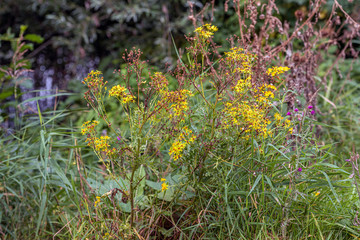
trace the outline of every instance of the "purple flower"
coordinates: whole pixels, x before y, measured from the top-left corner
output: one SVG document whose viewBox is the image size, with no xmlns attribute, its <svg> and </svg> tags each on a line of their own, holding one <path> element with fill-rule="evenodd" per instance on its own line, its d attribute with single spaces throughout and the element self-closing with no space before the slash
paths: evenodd
<svg viewBox="0 0 360 240">
<path fill-rule="evenodd" d="M 345 159 L 346 162 L 350 162 L 352 160 L 348 159 Z"/>
<path fill-rule="evenodd" d="M 120 142 L 121 141 L 121 137 L 119 136 L 117 136 L 117 138 Z"/>
<path fill-rule="evenodd" d="M 297 172 L 298 170 L 298 172 L 302 172 L 302 168 L 300 168 L 302 167 L 298 168 Z"/>
<path fill-rule="evenodd" d="M 313 107 L 314 106 L 310 105 L 309 104 L 308 109 L 312 109 Z"/>
<path fill-rule="evenodd" d="M 286 115 L 290 116 L 291 114 L 291 112 L 288 112 Z"/>
<path fill-rule="evenodd" d="M 311 115 L 314 115 L 315 114 L 315 110 L 312 110 L 311 113 Z"/>
<path fill-rule="evenodd" d="M 294 111 L 297 112 L 299 111 L 298 108 L 295 108 Z"/>
</svg>

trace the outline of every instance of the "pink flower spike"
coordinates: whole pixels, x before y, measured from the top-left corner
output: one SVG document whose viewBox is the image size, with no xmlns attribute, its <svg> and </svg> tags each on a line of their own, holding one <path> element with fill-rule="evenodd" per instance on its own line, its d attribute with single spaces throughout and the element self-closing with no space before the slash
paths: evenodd
<svg viewBox="0 0 360 240">
<path fill-rule="evenodd" d="M 295 108 L 294 111 L 297 112 L 299 111 L 298 108 Z"/>
<path fill-rule="evenodd" d="M 298 168 L 297 172 L 298 170 L 298 172 L 302 172 L 302 168 L 300 168 L 302 167 Z"/>
<path fill-rule="evenodd" d="M 313 107 L 314 106 L 310 105 L 309 104 L 308 109 L 312 109 Z"/>
<path fill-rule="evenodd" d="M 290 116 L 291 114 L 291 112 L 288 112 L 286 115 Z"/>
<path fill-rule="evenodd" d="M 314 115 L 315 113 L 315 111 L 313 109 L 311 112 L 311 115 Z"/>
</svg>

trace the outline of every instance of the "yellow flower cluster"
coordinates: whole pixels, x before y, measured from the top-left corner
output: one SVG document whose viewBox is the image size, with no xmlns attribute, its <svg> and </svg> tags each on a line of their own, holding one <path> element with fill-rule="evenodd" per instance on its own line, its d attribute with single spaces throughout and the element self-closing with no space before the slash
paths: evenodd
<svg viewBox="0 0 360 240">
<path fill-rule="evenodd" d="M 109 92 L 109 96 L 117 96 L 121 97 L 122 96 L 125 94 L 126 90 L 125 88 L 119 85 L 117 85 L 113 87 Z"/>
<path fill-rule="evenodd" d="M 113 147 L 114 148 L 107 149 L 106 154 L 110 159 L 113 159 L 117 157 L 118 155 L 118 151 L 117 149 Z"/>
<path fill-rule="evenodd" d="M 266 117 L 266 111 L 258 106 L 250 106 L 247 102 L 235 103 L 231 103 L 229 102 L 225 104 L 225 109 L 224 111 L 227 117 L 224 120 L 224 128 L 228 128 L 231 126 L 241 126 L 245 133 L 251 132 L 251 130 L 255 131 L 261 136 L 265 138 L 273 133 L 266 127 L 272 122 Z"/>
<path fill-rule="evenodd" d="M 206 24 L 202 26 L 195 29 L 195 32 L 198 33 L 201 38 L 206 39 L 210 38 L 214 33 L 214 32 L 218 31 L 218 29 L 217 27 L 210 24 Z"/>
<path fill-rule="evenodd" d="M 189 109 L 187 99 L 189 96 L 193 96 L 193 94 L 188 90 L 181 90 L 177 92 L 179 93 L 174 92 L 176 93 L 174 94 L 178 94 L 178 97 L 174 97 L 177 98 L 175 102 L 174 100 L 172 105 L 171 106 L 172 111 L 173 109 L 173 114 L 170 115 L 170 119 L 171 118 L 176 116 L 177 117 L 181 116 Z M 170 95 L 172 94 L 169 91 Z M 168 98 L 171 99 L 171 98 L 172 97 Z"/>
<path fill-rule="evenodd" d="M 95 121 L 88 121 L 84 123 L 83 124 L 81 128 L 81 132 L 83 136 L 84 135 L 87 133 L 93 133 L 95 132 L 94 128 L 99 124 L 99 121 L 93 120 Z"/>
<path fill-rule="evenodd" d="M 283 118 L 279 113 L 275 113 L 274 116 L 275 119 L 277 123 L 280 123 L 281 122 Z"/>
<path fill-rule="evenodd" d="M 109 96 L 113 96 L 117 98 L 123 104 L 125 104 L 129 102 L 133 102 L 135 98 L 133 95 L 129 94 L 126 93 L 126 88 L 123 87 L 119 85 L 117 85 L 113 87 L 112 88 L 109 92 Z"/>
<path fill-rule="evenodd" d="M 94 147 L 96 151 L 103 151 L 107 152 L 108 151 L 108 147 L 110 147 L 109 142 L 110 137 L 106 136 L 102 136 L 99 138 L 94 138 Z M 89 143 L 91 144 L 90 141 Z"/>
<path fill-rule="evenodd" d="M 267 74 L 272 76 L 273 77 L 281 74 L 291 69 L 287 67 L 279 67 L 275 66 L 271 68 L 270 67 L 267 71 Z"/>
<path fill-rule="evenodd" d="M 83 135 L 88 134 L 86 140 L 87 145 L 91 147 L 96 151 L 100 152 L 101 151 L 105 152 L 108 156 L 115 155 L 117 152 L 115 148 L 111 149 L 109 149 L 110 145 L 109 143 L 110 137 L 108 136 L 102 136 L 99 138 L 96 137 L 96 133 L 95 128 L 99 123 L 100 122 L 95 120 L 93 121 L 88 121 L 84 123 L 83 124 L 81 128 L 81 132 Z"/>
<path fill-rule="evenodd" d="M 95 70 L 97 71 L 92 70 L 88 75 L 82 82 L 84 84 L 88 86 L 89 87 L 89 91 L 95 96 L 99 98 L 101 98 L 103 88 L 104 89 L 106 90 L 106 87 L 103 87 L 108 83 L 103 81 L 103 77 L 101 77 L 99 76 L 103 73 L 101 71 Z"/>
<path fill-rule="evenodd" d="M 168 82 L 166 78 L 163 74 L 164 73 L 159 72 L 155 72 L 153 77 L 152 75 L 150 78 L 151 78 L 150 86 L 151 86 L 157 90 L 161 92 L 159 93 L 165 92 L 167 91 L 168 83 Z"/>
<path fill-rule="evenodd" d="M 256 54 L 246 53 L 244 49 L 239 47 L 232 47 L 229 52 L 225 52 L 226 60 L 229 61 L 234 61 L 247 62 L 251 62 L 256 58 Z"/>
<path fill-rule="evenodd" d="M 98 85 L 103 83 L 103 77 L 101 77 L 99 76 L 103 73 L 101 71 L 97 70 L 96 71 L 92 70 L 84 80 L 83 83 L 85 84 Z"/>
<path fill-rule="evenodd" d="M 185 147 L 195 141 L 196 137 L 188 127 L 185 126 L 180 134 L 178 138 L 172 145 L 169 150 L 169 155 L 171 156 L 172 154 L 174 161 L 175 161 L 182 157 L 182 153 Z"/>
<path fill-rule="evenodd" d="M 246 92 L 250 87 L 251 89 L 251 78 L 250 76 L 245 79 L 239 79 L 237 83 L 233 89 L 235 92 L 240 93 L 240 94 Z"/>
<path fill-rule="evenodd" d="M 100 202 L 101 197 L 100 196 L 96 196 L 96 200 L 97 199 L 94 204 L 95 208 Z"/>
<path fill-rule="evenodd" d="M 225 115 L 224 122 L 224 128 L 227 129 L 231 126 L 236 126 L 240 127 L 241 131 L 244 135 L 243 138 L 248 139 L 249 137 L 249 133 L 253 131 L 259 136 L 266 137 L 273 133 L 266 127 L 272 122 L 267 118 L 268 104 L 271 98 L 275 98 L 273 91 L 277 90 L 274 85 L 268 84 L 257 86 L 252 82 L 252 76 L 253 74 L 252 67 L 257 56 L 248 52 L 243 49 L 238 47 L 230 48 L 230 51 L 225 53 L 225 62 L 231 70 L 227 75 L 232 75 L 237 77 L 236 85 L 233 88 L 235 98 L 231 101 L 225 103 L 225 107 L 224 111 Z"/>
<path fill-rule="evenodd" d="M 156 72 L 151 78 L 150 86 L 152 86 L 159 93 L 160 99 L 157 103 L 158 107 L 162 108 L 161 112 L 166 113 L 169 118 L 179 117 L 183 117 L 185 113 L 189 108 L 187 100 L 190 96 L 193 96 L 193 93 L 191 91 L 184 89 L 173 91 L 168 91 L 168 82 L 165 76 L 161 72 Z M 153 120 L 155 120 L 156 118 L 155 114 Z"/>
<path fill-rule="evenodd" d="M 232 70 L 232 74 L 241 73 L 248 74 L 252 74 L 251 68 L 253 63 L 257 56 L 254 54 L 250 54 L 252 53 L 245 52 L 243 48 L 236 47 L 232 48 L 231 48 L 229 52 L 225 52 L 225 60 L 226 62 Z"/>
<path fill-rule="evenodd" d="M 267 116 L 267 115 L 270 110 L 270 104 L 275 95 L 276 87 L 271 84 L 260 84 L 253 77 L 253 67 L 256 61 L 257 56 L 239 47 L 230 48 L 230 51 L 225 53 L 224 62 L 229 70 L 226 74 L 230 79 L 236 82 L 236 84 L 232 89 L 234 93 L 232 101 L 225 102 L 223 126 L 227 129 L 232 126 L 240 127 L 240 133 L 244 134 L 243 138 L 248 139 L 250 132 L 255 132 L 257 135 L 265 138 L 272 135 L 272 131 L 268 127 L 271 122 Z M 286 67 L 274 67 L 267 70 L 267 75 L 276 76 L 290 69 Z M 285 121 L 286 126 L 289 125 L 287 121 Z"/>
<path fill-rule="evenodd" d="M 278 89 L 273 85 L 271 84 L 265 84 L 256 89 L 254 89 L 255 97 L 256 101 L 261 104 L 266 106 L 270 103 L 270 99 L 274 98 L 274 93 L 272 93 Z"/>
<path fill-rule="evenodd" d="M 161 186 L 162 186 L 162 191 L 163 191 L 167 190 L 169 185 L 165 182 L 167 180 L 163 178 L 161 178 L 161 182 L 163 182 Z"/>
<path fill-rule="evenodd" d="M 176 161 L 183 156 L 181 155 L 183 154 L 181 154 L 183 150 L 186 146 L 187 145 L 183 142 L 176 140 L 172 145 L 169 151 L 169 155 L 173 155 L 174 162 L 175 161 Z"/>
<path fill-rule="evenodd" d="M 274 116 L 275 120 L 277 124 L 277 125 L 282 126 L 286 129 L 288 129 L 288 130 L 292 135 L 293 131 L 293 127 L 291 127 L 291 121 L 288 119 L 286 119 L 281 125 L 281 121 L 282 122 L 284 118 L 278 113 L 275 113 Z"/>
<path fill-rule="evenodd" d="M 162 91 L 161 94 L 162 96 L 162 100 L 158 103 L 167 105 L 167 103 L 171 105 L 169 105 L 169 110 L 172 110 L 172 112 L 169 116 L 169 118 L 178 117 L 182 117 L 189 108 L 188 105 L 188 100 L 187 102 L 188 97 L 193 96 L 192 92 L 188 90 L 182 89 L 183 90 L 171 91 Z"/>
<path fill-rule="evenodd" d="M 189 144 L 195 141 L 196 137 L 192 132 L 187 126 L 184 126 L 182 131 L 179 136 L 179 140 L 183 141 L 187 144 Z"/>
</svg>

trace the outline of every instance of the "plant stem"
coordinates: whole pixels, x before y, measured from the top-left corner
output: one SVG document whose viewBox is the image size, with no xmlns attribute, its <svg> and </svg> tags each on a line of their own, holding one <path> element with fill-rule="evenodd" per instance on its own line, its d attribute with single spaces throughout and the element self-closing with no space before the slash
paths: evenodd
<svg viewBox="0 0 360 240">
<path fill-rule="evenodd" d="M 130 225 L 131 229 L 133 228 L 134 218 L 134 192 L 133 181 L 135 172 L 137 167 L 135 166 L 132 170 L 130 181 L 130 196 L 131 208 Z"/>
</svg>

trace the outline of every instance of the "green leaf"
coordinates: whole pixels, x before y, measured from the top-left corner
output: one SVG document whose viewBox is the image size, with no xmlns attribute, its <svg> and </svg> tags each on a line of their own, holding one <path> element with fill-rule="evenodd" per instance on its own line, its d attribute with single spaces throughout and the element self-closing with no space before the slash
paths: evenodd
<svg viewBox="0 0 360 240">
<path fill-rule="evenodd" d="M 6 91 L 1 92 L 0 95 L 0 100 L 7 99 L 5 98 L 9 97 L 13 95 L 13 88 L 10 89 Z"/>
<path fill-rule="evenodd" d="M 37 43 L 42 43 L 44 40 L 45 39 L 40 36 L 36 34 L 27 34 L 23 37 L 27 40 Z"/>
<path fill-rule="evenodd" d="M 20 35 L 24 35 L 23 34 L 26 30 L 28 27 L 27 25 L 21 25 L 20 28 Z"/>
<path fill-rule="evenodd" d="M 142 164 L 136 171 L 135 174 L 135 182 L 137 183 L 136 187 L 135 196 L 139 196 L 143 195 L 144 191 L 145 183 L 146 185 L 145 178 L 145 170 Z"/>
<path fill-rule="evenodd" d="M 163 183 L 159 182 L 155 182 L 148 180 L 146 180 L 146 185 L 147 185 L 151 188 L 155 190 L 161 191 L 162 188 L 161 185 Z"/>
<path fill-rule="evenodd" d="M 332 192 L 338 203 L 340 203 L 339 197 L 338 196 L 333 186 L 329 177 L 324 171 L 320 171 L 325 177 Z"/>
<path fill-rule="evenodd" d="M 43 218 L 44 212 L 45 214 L 45 209 L 47 200 L 47 196 L 45 192 L 42 193 L 41 201 L 40 212 L 38 217 L 36 231 L 36 235 L 38 235 L 38 232 Z"/>
<path fill-rule="evenodd" d="M 250 195 L 258 184 L 262 177 L 262 174 L 261 174 L 256 178 L 255 182 L 252 187 L 247 196 L 247 197 L 250 196 Z"/>
</svg>

